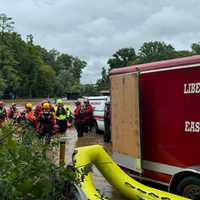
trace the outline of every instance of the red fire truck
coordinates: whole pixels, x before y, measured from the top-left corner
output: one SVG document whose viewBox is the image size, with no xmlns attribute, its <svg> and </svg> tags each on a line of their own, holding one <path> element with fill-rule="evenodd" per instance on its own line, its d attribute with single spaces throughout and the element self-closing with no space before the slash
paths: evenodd
<svg viewBox="0 0 200 200">
<path fill-rule="evenodd" d="M 169 191 L 193 199 L 200 199 L 200 56 L 188 57 L 164 61 L 113 69 L 111 72 L 111 94 L 112 116 L 112 134 L 113 158 L 122 167 L 128 169 L 133 173 L 143 177 L 169 186 Z"/>
</svg>

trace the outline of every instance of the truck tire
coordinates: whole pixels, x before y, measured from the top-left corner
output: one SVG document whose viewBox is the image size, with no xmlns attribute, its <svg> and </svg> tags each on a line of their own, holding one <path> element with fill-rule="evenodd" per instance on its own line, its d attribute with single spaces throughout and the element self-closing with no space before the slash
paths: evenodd
<svg viewBox="0 0 200 200">
<path fill-rule="evenodd" d="M 189 198 L 195 200 L 199 200 L 200 198 L 200 178 L 195 176 L 188 176 L 184 178 L 183 178 L 177 186 L 176 189 L 176 194 L 180 195 L 181 196 Z"/>
</svg>

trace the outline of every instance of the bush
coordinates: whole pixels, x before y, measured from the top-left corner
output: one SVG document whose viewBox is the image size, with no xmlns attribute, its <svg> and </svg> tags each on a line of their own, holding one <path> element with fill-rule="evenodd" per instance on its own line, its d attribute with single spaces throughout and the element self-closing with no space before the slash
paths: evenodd
<svg viewBox="0 0 200 200">
<path fill-rule="evenodd" d="M 66 182 L 71 181 L 75 182 L 77 181 L 75 177 L 74 169 L 72 168 L 67 169 L 62 166 L 58 167 L 48 158 L 48 154 L 56 144 L 47 145 L 42 141 L 38 138 L 34 130 L 25 128 L 21 126 L 15 124 L 11 121 L 9 121 L 4 123 L 3 127 L 0 130 L 0 194 L 1 200 L 63 200 L 67 198 L 64 191 L 65 190 Z"/>
</svg>

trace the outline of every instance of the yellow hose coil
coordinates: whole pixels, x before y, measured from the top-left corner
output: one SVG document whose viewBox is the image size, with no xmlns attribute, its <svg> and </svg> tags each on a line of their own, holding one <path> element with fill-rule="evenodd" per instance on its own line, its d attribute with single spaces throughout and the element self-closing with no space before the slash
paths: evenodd
<svg viewBox="0 0 200 200">
<path fill-rule="evenodd" d="M 102 146 L 98 145 L 92 145 L 90 146 L 80 147 L 75 150 L 73 157 L 73 161 L 74 165 L 79 171 L 78 176 L 83 176 L 85 167 L 90 165 L 91 163 L 95 165 L 102 174 L 111 185 L 115 188 L 124 196 L 129 199 L 136 200 L 186 200 L 186 198 L 182 197 L 166 192 L 146 186 L 135 180 L 129 176 L 115 163 Z M 89 200 L 97 200 L 102 199 L 104 200 L 108 198 L 102 197 L 100 193 L 96 189 L 92 181 L 92 171 L 90 171 L 84 178 L 80 184 L 83 191 Z"/>
</svg>

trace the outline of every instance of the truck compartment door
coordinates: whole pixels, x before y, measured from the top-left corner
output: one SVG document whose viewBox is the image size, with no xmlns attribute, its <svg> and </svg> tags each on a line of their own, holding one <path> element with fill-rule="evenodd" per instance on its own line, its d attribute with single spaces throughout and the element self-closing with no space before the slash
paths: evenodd
<svg viewBox="0 0 200 200">
<path fill-rule="evenodd" d="M 139 73 L 134 73 L 130 74 L 115 75 L 111 76 L 111 98 L 112 120 L 111 119 L 112 127 L 112 138 L 113 158 L 118 164 L 129 169 L 142 173 L 141 156 L 140 126 L 139 103 Z"/>
</svg>

